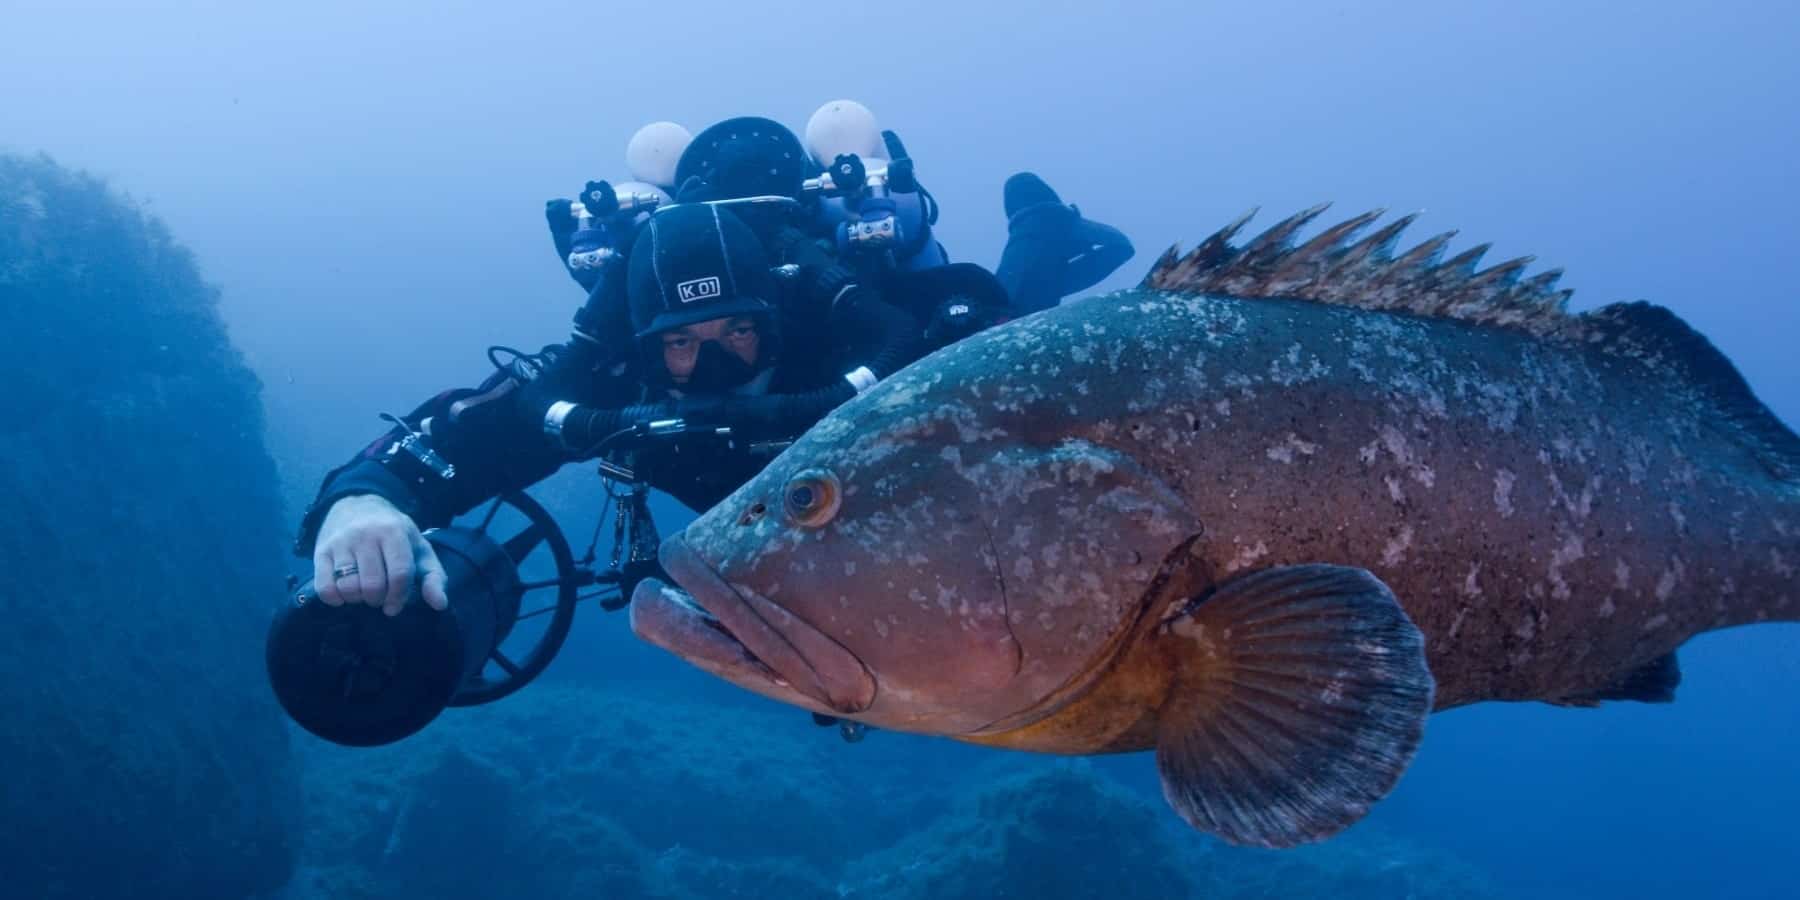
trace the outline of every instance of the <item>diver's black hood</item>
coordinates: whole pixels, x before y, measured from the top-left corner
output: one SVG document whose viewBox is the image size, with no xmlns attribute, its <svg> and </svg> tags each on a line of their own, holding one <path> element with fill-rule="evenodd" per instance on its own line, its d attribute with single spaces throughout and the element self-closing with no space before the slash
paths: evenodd
<svg viewBox="0 0 1800 900">
<path fill-rule="evenodd" d="M 659 210 L 639 233 L 630 253 L 626 290 L 634 334 L 640 341 L 674 328 L 721 317 L 751 315 L 773 322 L 777 287 L 764 247 L 753 231 L 730 212 L 709 204 L 683 204 Z"/>
</svg>

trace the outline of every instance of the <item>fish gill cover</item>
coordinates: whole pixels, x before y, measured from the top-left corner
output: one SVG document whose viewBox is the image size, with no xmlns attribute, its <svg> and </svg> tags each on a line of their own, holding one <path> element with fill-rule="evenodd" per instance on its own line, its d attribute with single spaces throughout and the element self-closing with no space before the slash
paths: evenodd
<svg viewBox="0 0 1800 900">
<path fill-rule="evenodd" d="M 0 681 L 6 688 L 0 759 L 7 787 L 0 799 L 0 820 L 9 823 L 0 850 L 7 896 L 36 898 L 149 896 L 240 897 L 279 887 L 292 868 L 289 826 L 299 794 L 289 767 L 286 731 L 266 691 L 259 655 L 262 609 L 250 599 L 279 590 L 281 534 L 275 472 L 264 446 L 259 384 L 230 343 L 215 308 L 216 294 L 162 225 L 98 181 L 42 159 L 0 155 L 0 452 L 0 579 Z"/>
</svg>

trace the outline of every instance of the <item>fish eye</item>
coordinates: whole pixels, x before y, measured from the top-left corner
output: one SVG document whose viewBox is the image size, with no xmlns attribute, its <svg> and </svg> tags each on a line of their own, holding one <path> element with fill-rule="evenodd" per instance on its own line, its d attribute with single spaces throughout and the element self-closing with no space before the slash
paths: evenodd
<svg viewBox="0 0 1800 900">
<path fill-rule="evenodd" d="M 825 524 L 835 517 L 840 504 L 841 493 L 837 481 L 830 473 L 818 470 L 807 470 L 790 479 L 784 489 L 783 506 L 790 519 L 803 527 L 816 528 Z"/>
</svg>

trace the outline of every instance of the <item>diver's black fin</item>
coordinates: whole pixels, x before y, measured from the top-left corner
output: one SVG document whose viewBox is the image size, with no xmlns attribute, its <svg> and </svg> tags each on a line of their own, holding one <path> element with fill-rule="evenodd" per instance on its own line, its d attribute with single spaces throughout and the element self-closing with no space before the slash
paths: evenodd
<svg viewBox="0 0 1800 900">
<path fill-rule="evenodd" d="M 1232 580 L 1163 623 L 1158 633 L 1177 665 L 1174 690 L 1159 711 L 1156 752 L 1165 798 L 1189 824 L 1234 844 L 1285 848 L 1327 837 L 1357 821 L 1395 785 L 1417 749 L 1433 699 L 1434 681 L 1426 665 L 1423 636 L 1382 582 L 1366 570 L 1328 565 L 1279 567 Z"/>
<path fill-rule="evenodd" d="M 1648 703 L 1669 703 L 1675 699 L 1675 691 L 1681 680 L 1681 673 L 1676 654 L 1671 652 L 1625 673 L 1611 684 L 1590 693 L 1574 695 L 1551 701 L 1553 705 L 1577 707 L 1594 707 L 1605 701 L 1634 701 Z"/>
<path fill-rule="evenodd" d="M 1641 301 L 1612 304 L 1584 313 L 1579 320 L 1588 327 L 1599 348 L 1611 354 L 1630 356 L 1653 368 L 1668 371 L 1696 389 L 1708 403 L 1716 421 L 1730 424 L 1769 472 L 1784 482 L 1800 482 L 1800 439 L 1756 397 L 1732 362 L 1702 335 L 1667 308 Z"/>
</svg>

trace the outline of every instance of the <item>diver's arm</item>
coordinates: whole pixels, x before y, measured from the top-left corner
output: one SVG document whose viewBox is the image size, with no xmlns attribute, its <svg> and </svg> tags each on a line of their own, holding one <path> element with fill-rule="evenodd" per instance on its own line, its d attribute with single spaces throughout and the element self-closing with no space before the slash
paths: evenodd
<svg viewBox="0 0 1800 900">
<path fill-rule="evenodd" d="M 842 378 L 822 388 L 800 393 L 724 397 L 715 410 L 701 411 L 701 421 L 725 424 L 753 438 L 789 438 L 799 435 L 843 403 L 916 360 L 926 350 L 921 329 L 911 314 L 887 302 L 875 290 L 861 289 L 834 304 L 833 333 L 841 335 L 852 350 L 847 356 Z"/>
<path fill-rule="evenodd" d="M 407 418 L 404 432 L 399 428 L 374 442 L 349 463 L 330 473 L 303 517 L 294 550 L 297 555 L 312 558 L 315 589 L 325 605 L 362 604 L 381 607 L 387 615 L 397 615 L 411 596 L 415 574 L 420 576 L 421 595 L 430 607 L 442 610 L 446 606 L 444 569 L 431 545 L 423 539 L 419 524 L 429 492 L 415 492 L 402 472 L 380 462 L 385 454 L 393 454 L 387 463 L 397 466 L 409 458 L 415 468 L 429 472 L 443 461 L 434 455 L 407 453 L 401 435 L 419 427 L 426 418 L 422 411 L 446 405 L 453 393 L 436 396 Z"/>
<path fill-rule="evenodd" d="M 535 357 L 521 358 L 493 374 L 479 388 L 444 391 L 402 418 L 405 427 L 397 426 L 370 443 L 350 461 L 329 473 L 303 518 L 294 551 L 304 557 L 318 538 L 321 524 L 337 500 L 354 495 L 374 495 L 384 499 L 421 528 L 439 527 L 477 504 L 507 491 L 524 488 L 554 473 L 570 457 L 545 438 L 536 419 L 522 413 L 544 395 L 573 396 L 598 404 L 618 404 L 625 394 L 619 385 L 625 380 L 605 348 L 579 337 Z M 413 430 L 424 435 L 432 451 L 455 471 L 448 477 L 408 449 L 403 442 Z M 540 371 L 530 365 L 551 357 Z"/>
<path fill-rule="evenodd" d="M 404 419 L 408 427 L 424 434 L 452 473 L 448 478 L 410 455 L 401 444 L 408 434 L 397 427 L 378 437 L 347 463 L 329 473 L 302 519 L 294 550 L 297 555 L 306 556 L 319 536 L 322 522 L 339 500 L 363 494 L 381 497 L 423 530 L 444 525 L 460 513 L 507 490 L 526 486 L 553 473 L 562 459 L 548 448 L 533 452 L 542 442 L 537 434 L 528 432 L 516 448 L 508 448 L 506 423 L 503 418 L 458 429 L 455 440 L 445 440 L 449 406 L 476 393 L 458 390 L 435 398 Z"/>
</svg>

